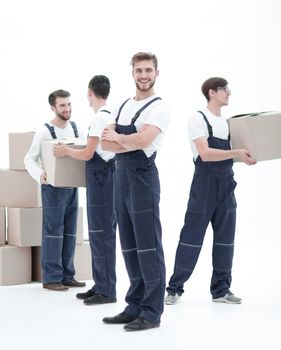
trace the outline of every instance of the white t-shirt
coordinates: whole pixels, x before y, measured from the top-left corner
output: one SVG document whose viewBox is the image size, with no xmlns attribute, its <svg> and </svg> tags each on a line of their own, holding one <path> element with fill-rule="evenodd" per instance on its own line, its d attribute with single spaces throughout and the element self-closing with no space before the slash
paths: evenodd
<svg viewBox="0 0 281 350">
<path fill-rule="evenodd" d="M 107 106 L 103 106 L 95 113 L 91 121 L 91 122 L 89 130 L 89 137 L 98 137 L 100 141 L 101 140 L 101 136 L 104 128 L 110 124 L 114 124 L 114 120 L 111 114 L 108 113 L 103 110 L 108 110 Z M 102 150 L 100 143 L 99 142 L 96 148 L 96 151 L 101 158 L 106 161 L 110 160 L 111 159 L 115 156 L 115 153 L 114 153 L 107 151 Z"/>
<path fill-rule="evenodd" d="M 32 178 L 33 177 L 40 184 L 40 178 L 43 171 L 41 163 L 41 144 L 43 140 L 48 140 L 53 139 L 51 134 L 48 128 L 43 124 L 36 132 L 34 136 L 33 141 L 24 159 L 24 163 L 26 169 Z M 54 127 L 54 131 L 56 135 L 57 139 L 61 139 L 74 140 L 75 136 L 74 131 L 70 123 L 68 122 L 66 127 L 63 129 L 49 123 L 48 124 Z M 84 142 L 84 133 L 77 127 L 78 134 L 80 142 Z"/>
<path fill-rule="evenodd" d="M 196 160 L 199 154 L 195 145 L 194 140 L 195 140 L 201 137 L 206 137 L 206 140 L 209 136 L 207 125 L 201 113 L 196 112 L 192 118 L 190 118 L 188 125 L 188 133 L 192 151 L 193 153 L 194 160 Z M 229 133 L 229 129 L 227 121 L 224 117 L 215 115 L 207 109 L 202 110 L 209 122 L 212 127 L 213 132 L 213 136 L 222 139 L 227 140 Z"/>
<path fill-rule="evenodd" d="M 164 132 L 166 131 L 169 121 L 169 111 L 167 105 L 160 99 L 150 104 L 147 108 L 143 110 L 138 118 L 135 123 L 136 130 L 138 131 L 146 124 L 152 125 L 158 127 L 161 131 L 149 146 L 143 150 L 147 157 L 149 157 L 156 151 L 160 148 L 162 141 Z M 144 100 L 137 101 L 131 98 L 127 101 L 122 109 L 118 120 L 118 124 L 123 125 L 130 125 L 132 119 L 135 115 L 138 110 L 141 109 L 144 105 L 158 96 L 154 95 Z M 120 106 L 113 112 L 114 120 L 117 116 Z"/>
</svg>

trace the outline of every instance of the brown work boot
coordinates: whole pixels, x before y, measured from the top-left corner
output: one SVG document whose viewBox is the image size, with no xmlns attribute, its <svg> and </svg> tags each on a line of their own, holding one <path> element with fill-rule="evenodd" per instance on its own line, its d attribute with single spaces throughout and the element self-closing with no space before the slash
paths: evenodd
<svg viewBox="0 0 281 350">
<path fill-rule="evenodd" d="M 69 281 L 64 281 L 61 283 L 65 286 L 70 287 L 85 287 L 86 285 L 86 283 L 84 282 L 80 282 L 74 279 L 73 279 Z"/>
<path fill-rule="evenodd" d="M 43 288 L 55 291 L 65 291 L 69 289 L 68 287 L 63 285 L 62 283 L 58 282 L 53 282 L 49 283 L 43 283 Z"/>
</svg>

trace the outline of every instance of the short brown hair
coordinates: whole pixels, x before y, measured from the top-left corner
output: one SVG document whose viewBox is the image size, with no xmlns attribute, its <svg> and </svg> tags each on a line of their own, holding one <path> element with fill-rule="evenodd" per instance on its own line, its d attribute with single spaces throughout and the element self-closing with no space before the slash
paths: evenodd
<svg viewBox="0 0 281 350">
<path fill-rule="evenodd" d="M 131 60 L 131 64 L 134 68 L 134 64 L 137 62 L 145 60 L 152 60 L 155 68 L 157 70 L 158 65 L 158 61 L 156 56 L 153 54 L 149 52 L 139 52 L 134 55 L 133 56 Z"/>
<path fill-rule="evenodd" d="M 226 79 L 219 77 L 211 77 L 204 82 L 201 88 L 201 90 L 203 94 L 209 102 L 210 97 L 209 96 L 209 90 L 211 89 L 215 91 L 220 87 L 225 87 L 228 83 Z"/>
<path fill-rule="evenodd" d="M 48 99 L 50 106 L 55 107 L 56 103 L 56 100 L 58 97 L 63 98 L 67 98 L 71 96 L 69 92 L 65 90 L 60 89 L 53 92 L 49 95 Z"/>
</svg>

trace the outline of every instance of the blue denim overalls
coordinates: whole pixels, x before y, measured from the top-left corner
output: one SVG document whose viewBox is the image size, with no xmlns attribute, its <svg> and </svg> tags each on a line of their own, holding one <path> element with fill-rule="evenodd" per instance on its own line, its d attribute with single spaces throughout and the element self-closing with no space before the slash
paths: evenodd
<svg viewBox="0 0 281 350">
<path fill-rule="evenodd" d="M 92 260 L 92 271 L 95 284 L 92 289 L 95 293 L 110 297 L 116 297 L 116 274 L 115 270 L 116 264 L 115 252 L 116 246 L 116 219 L 113 201 L 113 197 L 114 185 L 113 181 L 114 169 L 114 158 L 107 162 L 100 157 L 96 152 L 92 159 L 86 162 L 87 199 L 87 206 L 88 228 Z"/>
<path fill-rule="evenodd" d="M 116 154 L 116 169 L 115 173 L 116 185 L 116 205 L 117 219 L 120 235 L 121 247 L 130 281 L 130 286 L 125 299 L 128 304 L 124 312 L 136 317 L 143 317 L 153 323 L 159 323 L 161 315 L 163 311 L 163 305 L 165 289 L 165 268 L 164 257 L 161 239 L 162 232 L 159 214 L 160 187 L 158 171 L 154 162 L 157 153 L 148 158 L 142 150 L 138 150 L 124 153 Z M 118 124 L 118 120 L 122 109 L 127 100 L 120 108 L 116 120 L 116 131 L 121 134 L 129 135 L 137 132 L 135 125 L 134 125 L 141 112 L 149 105 L 160 98 L 159 97 L 151 100 L 138 111 L 132 119 L 130 125 L 123 126 Z"/>
<path fill-rule="evenodd" d="M 174 272 L 170 280 L 167 290 L 170 295 L 176 293 L 180 295 L 184 292 L 183 285 L 190 277 L 195 267 L 200 252 L 207 227 L 210 221 L 212 226 L 214 235 L 212 256 L 213 270 L 210 289 L 212 296 L 215 298 L 221 297 L 228 293 L 231 283 L 231 274 L 234 246 L 234 241 L 236 217 L 236 202 L 234 192 L 236 185 L 232 171 L 233 160 L 215 161 L 211 161 L 203 162 L 198 155 L 195 164 L 195 170 L 193 180 L 191 185 L 190 194 L 184 225 L 181 231 L 180 238 L 176 254 Z M 209 135 L 208 140 L 209 147 L 224 150 L 230 150 L 230 137 L 226 140 L 214 137 L 211 125 L 204 114 L 200 112 L 203 116 L 208 128 Z"/>
<path fill-rule="evenodd" d="M 64 188 L 54 187 L 50 185 L 41 185 L 41 192 L 43 212 L 42 244 L 41 249 L 41 264 L 43 272 L 43 283 L 64 282 L 73 280 L 75 273 L 73 262 L 75 249 L 77 225 L 78 203 L 78 192 L 77 188 Z M 56 139 L 54 127 L 46 123 L 45 125 L 49 130 L 53 138 Z M 71 121 L 75 137 L 78 137 L 77 129 L 75 123 Z"/>
</svg>

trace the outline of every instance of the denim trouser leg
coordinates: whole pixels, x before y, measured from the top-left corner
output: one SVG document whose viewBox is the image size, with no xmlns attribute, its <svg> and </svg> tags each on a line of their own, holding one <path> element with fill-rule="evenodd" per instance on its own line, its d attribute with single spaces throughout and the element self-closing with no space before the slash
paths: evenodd
<svg viewBox="0 0 281 350">
<path fill-rule="evenodd" d="M 77 226 L 78 206 L 78 202 L 77 189 L 68 189 L 69 193 L 68 200 L 68 204 L 65 211 L 64 229 L 63 242 L 62 256 L 63 274 L 63 281 L 69 281 L 73 279 L 75 274 L 74 262 L 74 258 L 76 239 Z"/>
<path fill-rule="evenodd" d="M 223 296 L 228 292 L 231 284 L 231 273 L 234 245 L 235 226 L 236 216 L 236 203 L 234 194 L 235 184 L 232 176 L 213 176 L 195 175 L 191 188 L 191 193 L 185 218 L 185 223 L 182 229 L 176 255 L 174 270 L 173 275 L 171 276 L 167 290 L 169 294 L 177 294 L 181 295 L 184 291 L 184 284 L 190 277 L 194 270 L 202 247 L 205 234 L 209 222 L 211 222 L 214 233 L 214 238 L 212 255 L 213 259 L 213 272 L 210 289 L 213 297 L 216 298 Z"/>
<path fill-rule="evenodd" d="M 65 241 L 65 227 L 75 226 L 72 231 L 76 234 L 77 206 L 77 189 L 65 189 L 53 187 L 49 185 L 42 185 L 43 224 L 42 233 L 41 262 L 43 273 L 43 283 L 60 282 L 65 279 L 64 272 L 64 266 L 68 266 L 68 273 L 67 277 L 71 275 L 71 279 L 74 275 L 74 267 L 71 273 L 71 263 L 67 265 L 66 260 L 73 261 L 73 257 L 75 245 L 75 239 L 71 238 L 72 244 L 67 238 Z M 76 204 L 76 215 L 67 209 Z"/>
<path fill-rule="evenodd" d="M 159 323 L 163 310 L 165 286 L 165 271 L 164 256 L 161 239 L 162 234 L 159 211 L 160 188 L 157 169 L 155 167 L 149 170 L 116 170 L 117 177 L 117 181 L 122 181 L 121 186 L 124 185 L 123 179 L 127 184 L 127 188 L 119 188 L 116 183 L 117 195 L 117 212 L 120 235 L 121 246 L 127 270 L 130 280 L 130 287 L 126 296 L 126 301 L 128 305 L 125 310 L 128 314 L 136 316 L 140 315 L 149 321 Z M 130 192 L 127 190 L 130 186 Z"/>
<path fill-rule="evenodd" d="M 116 220 L 113 202 L 113 167 L 106 166 L 101 170 L 95 170 L 95 162 L 86 165 L 87 183 L 87 210 L 88 222 L 89 238 L 91 250 L 93 279 L 95 283 L 92 289 L 95 293 L 110 297 L 116 297 L 116 273 L 115 269 L 116 265 Z"/>
<path fill-rule="evenodd" d="M 219 298 L 229 292 L 232 280 L 232 274 L 231 274 L 234 251 L 235 228 L 236 224 L 236 205 L 237 207 L 234 191 L 237 183 L 234 181 L 233 176 L 229 176 L 225 180 L 219 183 L 220 187 L 221 199 L 220 203 L 217 207 L 212 217 L 211 221 L 214 233 L 213 249 L 212 253 L 213 271 L 210 289 L 211 293 L 214 298 Z"/>
</svg>

